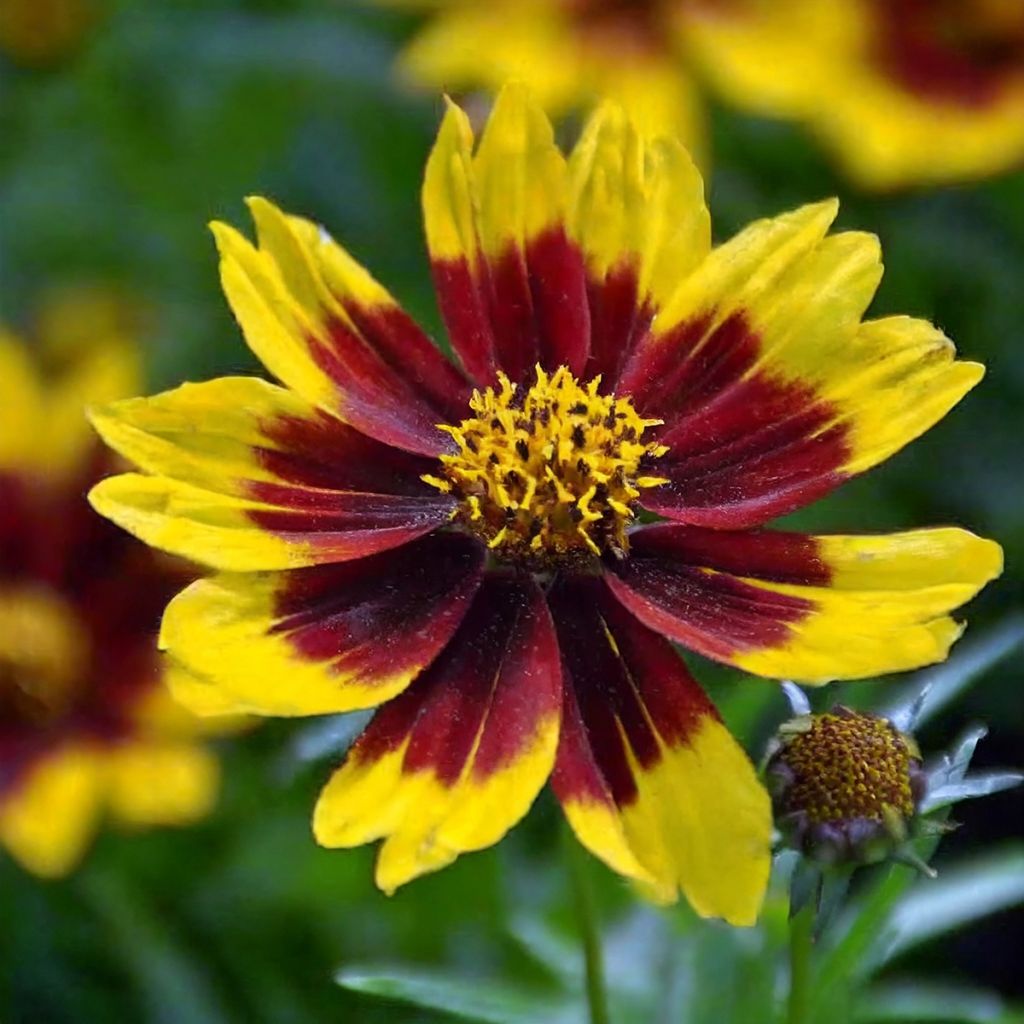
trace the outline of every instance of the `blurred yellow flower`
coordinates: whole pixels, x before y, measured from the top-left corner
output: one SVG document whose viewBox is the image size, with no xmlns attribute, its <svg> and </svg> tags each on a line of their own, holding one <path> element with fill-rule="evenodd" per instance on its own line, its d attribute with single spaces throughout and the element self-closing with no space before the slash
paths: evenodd
<svg viewBox="0 0 1024 1024">
<path fill-rule="evenodd" d="M 678 135 L 698 154 L 705 150 L 702 106 L 696 84 L 699 80 L 742 109 L 805 122 L 859 185 L 873 190 L 984 177 L 1014 165 L 1024 157 L 1024 4 L 1019 0 L 558 0 L 377 0 L 383 4 L 430 9 L 434 14 L 405 51 L 400 65 L 408 78 L 433 90 L 495 90 L 509 77 L 527 82 L 549 113 L 558 117 L 603 95 L 620 101 L 645 131 Z"/>
<path fill-rule="evenodd" d="M 742 107 L 804 121 L 839 159 L 847 173 L 861 186 L 880 189 L 970 179 L 997 173 L 1024 159 L 1024 2 L 1014 0 L 743 0 L 744 17 L 704 18 L 691 24 L 688 39 L 691 51 L 722 94 Z"/>
<path fill-rule="evenodd" d="M 162 605 L 191 576 L 184 564 L 155 555 L 93 513 L 83 497 L 91 484 L 117 466 L 88 429 L 84 405 L 125 396 L 139 387 L 136 359 L 116 304 L 101 295 L 84 294 L 49 305 L 40 321 L 38 360 L 21 343 L 0 331 L 0 844 L 27 868 L 41 876 L 61 876 L 79 860 L 105 808 L 121 821 L 137 825 L 190 822 L 208 811 L 215 797 L 219 776 L 216 758 L 196 740 L 208 727 L 177 706 L 161 684 L 155 637 Z"/>
<path fill-rule="evenodd" d="M 679 136 L 692 151 L 703 152 L 703 118 L 695 87 L 687 70 L 682 47 L 688 18 L 701 8 L 719 6 L 714 0 L 511 0 L 398 0 L 401 6 L 433 9 L 435 14 L 409 46 L 402 59 L 402 71 L 415 82 L 434 91 L 444 89 L 460 92 L 481 87 L 495 93 L 509 78 L 525 82 L 549 114 L 558 117 L 572 110 L 590 107 L 596 98 L 611 97 L 628 109 L 634 122 L 646 133 Z M 392 6 L 397 0 L 380 0 Z"/>
</svg>

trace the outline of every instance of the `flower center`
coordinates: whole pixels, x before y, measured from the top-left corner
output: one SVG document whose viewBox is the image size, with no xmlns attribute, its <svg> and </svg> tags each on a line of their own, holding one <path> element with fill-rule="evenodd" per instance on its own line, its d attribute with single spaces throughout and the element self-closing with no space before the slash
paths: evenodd
<svg viewBox="0 0 1024 1024">
<path fill-rule="evenodd" d="M 83 658 L 86 654 L 86 639 L 74 613 L 60 598 L 40 590 L 20 589 L 0 592 L 0 718 L 33 725 L 45 724 L 60 716 L 71 704 L 77 692 Z"/>
<path fill-rule="evenodd" d="M 640 418 L 628 399 L 599 394 L 600 377 L 583 387 L 564 366 L 550 376 L 537 366 L 535 384 L 524 392 L 499 372 L 497 390 L 475 391 L 469 405 L 474 414 L 456 426 L 441 426 L 456 441 L 458 452 L 440 456 L 440 474 L 423 477 L 428 483 L 461 500 L 454 517 L 486 542 L 498 558 L 543 569 L 587 562 L 607 551 L 621 556 L 628 547 L 626 531 L 642 489 L 657 486 L 667 481 L 645 473 L 648 463 L 668 451 L 663 445 L 641 440 L 646 429 L 662 421 Z"/>
<path fill-rule="evenodd" d="M 917 756 L 908 744 L 908 740 L 883 718 L 851 712 L 814 715 L 808 727 L 789 738 L 779 756 L 794 777 L 785 794 L 785 812 L 803 811 L 813 823 L 837 823 L 862 818 L 881 822 L 886 819 L 886 806 L 908 819 L 913 813 L 915 805 L 910 772 Z"/>
</svg>

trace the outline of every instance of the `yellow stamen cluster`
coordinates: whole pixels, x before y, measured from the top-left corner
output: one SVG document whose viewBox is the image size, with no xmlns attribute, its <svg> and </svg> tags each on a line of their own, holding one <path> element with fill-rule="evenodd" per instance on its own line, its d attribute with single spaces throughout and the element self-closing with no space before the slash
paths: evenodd
<svg viewBox="0 0 1024 1024">
<path fill-rule="evenodd" d="M 787 738 L 781 758 L 794 777 L 785 795 L 787 809 L 804 811 L 812 823 L 835 823 L 861 818 L 884 822 L 893 811 L 908 819 L 915 811 L 911 782 L 911 766 L 919 757 L 912 740 L 902 734 L 886 719 L 844 710 L 844 713 L 829 713 L 815 716 Z"/>
<path fill-rule="evenodd" d="M 38 590 L 0 591 L 0 715 L 35 724 L 45 723 L 60 715 L 74 699 L 85 653 L 85 638 L 74 614 L 60 599 Z"/>
<path fill-rule="evenodd" d="M 498 557 L 543 568 L 587 560 L 608 551 L 621 555 L 627 548 L 626 529 L 634 514 L 633 505 L 643 489 L 660 485 L 666 480 L 642 473 L 647 461 L 665 454 L 666 447 L 641 440 L 646 429 L 662 421 L 640 418 L 628 399 L 599 394 L 600 377 L 583 387 L 564 366 L 550 375 L 537 366 L 536 383 L 524 393 L 499 372 L 498 387 L 474 392 L 470 404 L 473 415 L 456 426 L 441 426 L 457 443 L 458 452 L 440 457 L 441 473 L 422 478 L 432 485 L 461 499 L 455 517 L 482 538 Z"/>
</svg>

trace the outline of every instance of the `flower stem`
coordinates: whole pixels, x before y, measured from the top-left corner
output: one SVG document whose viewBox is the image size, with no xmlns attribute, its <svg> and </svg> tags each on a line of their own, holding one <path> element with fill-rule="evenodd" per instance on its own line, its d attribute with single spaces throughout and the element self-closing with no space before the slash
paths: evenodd
<svg viewBox="0 0 1024 1024">
<path fill-rule="evenodd" d="M 564 854 L 573 896 L 585 963 L 586 989 L 590 1024 L 610 1024 L 605 983 L 603 957 L 599 926 L 585 852 L 569 828 L 565 828 L 563 836 Z"/>
<path fill-rule="evenodd" d="M 787 1014 L 786 1018 L 787 1024 L 809 1024 L 811 1017 L 811 997 L 812 993 L 811 958 L 816 910 L 816 901 L 810 899 L 790 920 L 789 950 L 790 970 L 790 983 Z"/>
</svg>

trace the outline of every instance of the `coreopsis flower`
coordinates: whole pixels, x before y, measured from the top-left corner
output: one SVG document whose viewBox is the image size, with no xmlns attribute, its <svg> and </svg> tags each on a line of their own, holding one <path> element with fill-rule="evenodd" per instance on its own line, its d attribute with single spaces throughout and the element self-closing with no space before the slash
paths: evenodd
<svg viewBox="0 0 1024 1024">
<path fill-rule="evenodd" d="M 383 838 L 376 879 L 385 891 L 497 841 L 525 813 L 548 777 L 581 843 L 663 901 L 682 891 L 699 913 L 747 924 L 756 916 L 769 868 L 770 803 L 750 764 L 670 642 L 754 674 L 819 683 L 942 660 L 962 628 L 947 615 L 1001 570 L 999 546 L 953 527 L 873 537 L 817 536 L 762 528 L 772 519 L 821 497 L 928 429 L 981 378 L 979 365 L 955 361 L 952 343 L 930 324 L 900 316 L 861 322 L 882 273 L 877 239 L 862 233 L 827 234 L 837 204 L 823 201 L 754 225 L 712 250 L 701 178 L 681 144 L 647 140 L 614 105 L 601 107 L 568 160 L 556 147 L 550 123 L 522 87 L 502 91 L 477 148 L 465 112 L 450 104 L 426 169 L 423 197 L 427 242 L 440 307 L 457 361 L 448 361 L 378 283 L 320 227 L 253 198 L 257 244 L 216 223 L 223 287 L 250 347 L 284 386 L 246 377 L 219 379 L 96 411 L 100 434 L 145 472 L 106 480 L 91 493 L 94 507 L 149 543 L 221 570 L 175 597 L 163 617 L 162 642 L 181 669 L 176 692 L 195 711 L 302 716 L 382 706 L 320 796 L 313 822 L 320 843 L 345 848 Z"/>
<path fill-rule="evenodd" d="M 407 78 L 431 90 L 498 90 L 510 77 L 525 82 L 551 116 L 591 106 L 597 98 L 609 97 L 624 105 L 644 130 L 679 135 L 692 149 L 703 144 L 703 115 L 697 89 L 688 69 L 684 45 L 688 20 L 716 0 L 492 0 L 486 3 L 461 0 L 377 0 L 382 3 L 427 8 L 432 14 L 401 57 L 401 70 Z"/>
<path fill-rule="evenodd" d="M 693 20 L 688 38 L 691 50 L 723 93 L 741 106 L 806 121 L 836 154 L 847 171 L 863 185 L 878 188 L 972 179 L 1001 171 L 1024 160 L 1024 5 L 1015 0 L 788 0 L 743 0 L 741 13 L 732 15 L 726 4 L 721 16 Z"/>
<path fill-rule="evenodd" d="M 114 461 L 88 428 L 85 403 L 122 397 L 140 386 L 132 349 L 103 314 L 103 303 L 75 303 L 73 311 L 63 304 L 48 319 L 55 325 L 70 316 L 81 334 L 97 329 L 86 347 L 74 336 L 55 336 L 44 346 L 45 374 L 27 349 L 9 337 L 0 336 L 0 844 L 31 871 L 43 876 L 62 875 L 78 862 L 104 811 L 132 826 L 189 822 L 208 811 L 218 786 L 216 759 L 196 741 L 209 727 L 176 704 L 162 685 L 155 637 L 164 602 L 192 577 L 176 560 L 149 551 L 94 513 L 85 498 L 88 488 L 113 468 Z"/>
</svg>

